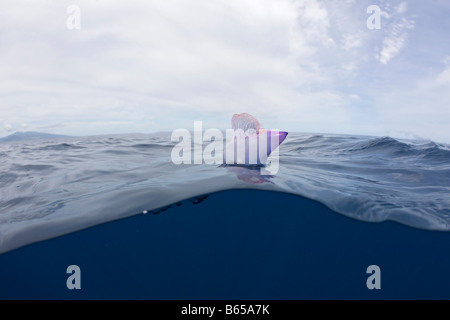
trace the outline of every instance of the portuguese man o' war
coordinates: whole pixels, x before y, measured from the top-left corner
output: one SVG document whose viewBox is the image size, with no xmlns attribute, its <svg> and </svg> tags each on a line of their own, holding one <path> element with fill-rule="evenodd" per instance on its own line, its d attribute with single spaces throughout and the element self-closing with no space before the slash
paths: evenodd
<svg viewBox="0 0 450 320">
<path fill-rule="evenodd" d="M 232 118 L 232 130 L 234 137 L 229 137 L 229 132 L 227 132 L 227 143 L 224 154 L 224 163 L 236 165 L 262 165 L 266 164 L 268 158 L 271 154 L 286 138 L 288 134 L 287 132 L 275 130 L 267 130 L 261 127 L 259 121 L 248 113 L 243 113 L 239 114 L 234 114 Z"/>
</svg>

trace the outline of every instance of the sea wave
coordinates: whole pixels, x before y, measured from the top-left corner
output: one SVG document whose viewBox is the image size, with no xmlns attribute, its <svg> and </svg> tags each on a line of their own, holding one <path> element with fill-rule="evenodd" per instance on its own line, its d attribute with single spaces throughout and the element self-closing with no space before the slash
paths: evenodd
<svg viewBox="0 0 450 320">
<path fill-rule="evenodd" d="M 390 137 L 369 137 L 325 134 L 290 134 L 280 148 L 280 161 L 278 174 L 262 175 L 259 167 L 205 165 L 174 165 L 171 160 L 171 150 L 175 143 L 170 141 L 170 132 L 149 135 L 142 134 L 50 139 L 0 143 L 0 252 L 5 252 L 21 246 L 106 222 L 146 212 L 159 211 L 185 200 L 229 189 L 257 189 L 289 193 L 319 201 L 336 212 L 359 220 L 371 222 L 394 221 L 416 228 L 445 231 L 450 230 L 450 146 L 429 141 L 398 140 Z"/>
</svg>

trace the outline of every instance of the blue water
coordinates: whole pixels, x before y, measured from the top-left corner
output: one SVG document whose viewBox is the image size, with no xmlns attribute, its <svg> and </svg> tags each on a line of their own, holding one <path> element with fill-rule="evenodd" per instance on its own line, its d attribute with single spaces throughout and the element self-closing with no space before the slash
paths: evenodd
<svg viewBox="0 0 450 320">
<path fill-rule="evenodd" d="M 290 134 L 280 149 L 280 169 L 274 176 L 261 176 L 258 168 L 224 167 L 213 165 L 173 165 L 169 157 L 174 144 L 167 133 L 151 135 L 126 135 L 32 140 L 0 144 L 0 283 L 0 298 L 139 298 L 162 299 L 279 299 L 326 298 L 450 298 L 450 262 L 448 250 L 450 243 L 450 150 L 449 146 L 428 141 L 402 141 L 389 138 L 331 135 Z M 65 269 L 74 263 L 82 269 L 82 290 L 67 290 Z M 382 290 L 368 290 L 366 268 L 373 264 L 379 265 L 382 272 Z"/>
</svg>

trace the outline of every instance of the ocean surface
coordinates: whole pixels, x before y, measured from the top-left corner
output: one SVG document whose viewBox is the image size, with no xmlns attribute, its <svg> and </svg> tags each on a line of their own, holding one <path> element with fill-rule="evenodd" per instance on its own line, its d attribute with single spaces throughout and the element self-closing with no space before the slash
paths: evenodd
<svg viewBox="0 0 450 320">
<path fill-rule="evenodd" d="M 170 133 L 107 136 L 44 138 L 0 143 L 0 298 L 101 298 L 205 299 L 386 298 L 450 298 L 450 255 L 450 146 L 440 143 L 377 137 L 319 134 L 290 133 L 279 149 L 279 171 L 272 175 L 262 175 L 260 167 L 172 164 L 171 152 L 175 143 L 170 141 Z M 79 265 L 83 273 L 83 290 L 68 290 L 65 285 L 66 267 L 73 264 Z M 383 273 L 382 290 L 368 290 L 366 268 L 371 264 L 379 265 Z"/>
</svg>

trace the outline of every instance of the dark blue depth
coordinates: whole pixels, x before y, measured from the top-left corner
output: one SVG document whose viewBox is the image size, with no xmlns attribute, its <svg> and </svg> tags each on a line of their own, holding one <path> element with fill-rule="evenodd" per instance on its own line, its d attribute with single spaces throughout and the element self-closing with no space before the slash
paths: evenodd
<svg viewBox="0 0 450 320">
<path fill-rule="evenodd" d="M 210 195 L 207 199 L 195 205 L 188 201 L 155 215 L 150 213 L 108 223 L 54 239 L 34 244 L 0 255 L 0 299 L 436 299 L 450 299 L 450 233 L 419 230 L 391 222 L 375 224 L 358 221 L 336 214 L 317 202 L 289 194 L 250 190 L 231 190 Z M 66 285 L 66 268 L 74 263 L 81 268 L 81 290 L 67 290 Z M 381 290 L 368 290 L 366 286 L 366 268 L 373 264 L 381 267 Z"/>
</svg>

